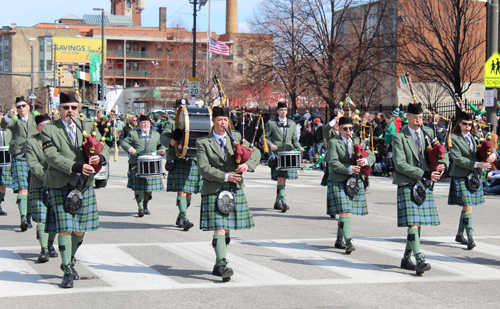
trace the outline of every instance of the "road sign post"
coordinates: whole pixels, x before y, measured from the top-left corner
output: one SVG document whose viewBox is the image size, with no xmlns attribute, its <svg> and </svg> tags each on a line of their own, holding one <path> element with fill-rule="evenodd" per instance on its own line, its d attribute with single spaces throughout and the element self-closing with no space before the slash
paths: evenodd
<svg viewBox="0 0 500 309">
<path fill-rule="evenodd" d="M 189 94 L 191 97 L 190 105 L 194 107 L 195 103 L 196 96 L 200 94 L 200 83 L 201 79 L 198 77 L 191 77 L 187 80 L 189 80 Z"/>
</svg>

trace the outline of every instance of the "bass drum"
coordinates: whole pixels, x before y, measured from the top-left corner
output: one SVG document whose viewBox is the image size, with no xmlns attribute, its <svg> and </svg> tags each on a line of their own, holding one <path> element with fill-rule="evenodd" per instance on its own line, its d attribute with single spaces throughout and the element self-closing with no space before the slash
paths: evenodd
<svg viewBox="0 0 500 309">
<path fill-rule="evenodd" d="M 201 137 L 207 136 L 210 132 L 212 125 L 212 111 L 210 107 L 202 107 L 180 106 L 177 111 L 175 125 L 175 129 L 181 129 L 183 132 L 179 142 L 182 146 L 182 150 L 176 147 L 176 155 L 180 158 L 195 158 L 197 153 L 196 148 L 196 140 Z"/>
</svg>

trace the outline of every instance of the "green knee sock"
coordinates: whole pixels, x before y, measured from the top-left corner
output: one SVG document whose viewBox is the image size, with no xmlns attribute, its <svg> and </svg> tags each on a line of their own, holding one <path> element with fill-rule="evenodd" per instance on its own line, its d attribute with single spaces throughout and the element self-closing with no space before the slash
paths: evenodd
<svg viewBox="0 0 500 309">
<path fill-rule="evenodd" d="M 463 236 L 463 234 L 465 227 L 463 223 L 464 213 L 462 210 L 459 222 L 459 226 L 458 230 L 457 235 Z"/>
<path fill-rule="evenodd" d="M 343 235 L 346 240 L 351 238 L 351 233 L 350 235 L 351 229 L 351 218 L 349 217 L 340 217 L 339 220 L 340 227 L 342 228 L 342 233 Z"/>
<path fill-rule="evenodd" d="M 229 231 L 225 233 L 225 239 L 226 247 L 230 242 L 230 233 Z"/>
<path fill-rule="evenodd" d="M 277 185 L 277 190 L 276 203 L 279 203 L 281 199 L 282 204 L 283 203 L 285 203 L 285 185 Z"/>
<path fill-rule="evenodd" d="M 178 217 L 182 219 L 186 219 L 187 217 L 186 213 L 187 209 L 187 200 L 185 196 L 177 196 L 177 205 L 179 210 L 179 214 Z"/>
<path fill-rule="evenodd" d="M 144 193 L 145 192 L 136 191 L 135 193 L 135 197 L 137 204 L 139 208 L 139 209 L 143 209 Z"/>
<path fill-rule="evenodd" d="M 28 196 L 26 195 L 18 195 L 17 200 L 19 211 L 21 219 L 26 219 L 28 202 Z"/>
<path fill-rule="evenodd" d="M 55 233 L 48 233 L 48 247 L 52 247 L 55 239 L 55 237 L 58 235 Z"/>
<path fill-rule="evenodd" d="M 189 208 L 191 204 L 191 199 L 186 199 L 187 201 L 187 208 Z"/>
<path fill-rule="evenodd" d="M 80 236 L 78 236 L 73 233 L 71 235 L 72 244 L 71 249 L 71 257 L 74 257 L 79 247 L 82 243 L 83 241 L 84 235 Z"/>
<path fill-rule="evenodd" d="M 344 237 L 343 233 L 343 229 L 341 223 L 340 225 L 340 220 L 338 223 L 337 233 L 337 237 L 338 239 L 342 239 Z"/>
<path fill-rule="evenodd" d="M 143 195 L 144 198 L 143 203 L 143 207 L 146 208 L 147 208 L 149 200 L 151 199 L 152 193 L 153 192 L 144 192 Z"/>
<path fill-rule="evenodd" d="M 472 215 L 470 212 L 469 214 L 465 213 L 462 216 L 463 220 L 463 224 L 466 231 L 467 236 L 469 240 L 471 240 L 473 239 L 472 220 Z"/>
<path fill-rule="evenodd" d="M 1 193 L 3 192 L 0 192 L 0 206 L 1 204 L 4 200 L 5 192 Z"/>
<path fill-rule="evenodd" d="M 223 264 L 222 259 L 226 258 L 227 246 L 225 242 L 225 235 L 214 235 L 213 237 L 213 241 L 212 245 L 213 245 L 216 256 L 216 265 L 221 265 Z"/>
<path fill-rule="evenodd" d="M 72 248 L 72 236 L 58 236 L 58 240 L 59 250 L 63 265 L 70 265 L 72 253 L 71 246 Z"/>
<path fill-rule="evenodd" d="M 417 258 L 417 260 L 420 255 L 420 239 L 418 233 L 418 229 L 416 228 L 409 228 L 408 231 L 408 242 L 410 243 L 412 251 L 413 251 L 414 255 Z"/>
<path fill-rule="evenodd" d="M 49 234 L 45 232 L 45 228 L 44 224 L 37 224 L 36 227 L 37 235 L 41 248 L 48 249 L 48 242 Z"/>
</svg>

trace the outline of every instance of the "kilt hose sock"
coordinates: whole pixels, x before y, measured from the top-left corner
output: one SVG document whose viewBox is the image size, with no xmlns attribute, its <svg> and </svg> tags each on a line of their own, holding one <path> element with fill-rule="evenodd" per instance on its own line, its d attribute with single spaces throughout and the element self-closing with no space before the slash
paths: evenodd
<svg viewBox="0 0 500 309">
<path fill-rule="evenodd" d="M 143 208 L 147 209 L 149 200 L 153 199 L 152 198 L 152 192 L 143 192 L 143 199 L 144 197 L 143 204 Z"/>
<path fill-rule="evenodd" d="M 58 242 L 59 250 L 62 262 L 62 265 L 69 266 L 71 262 L 72 246 L 72 236 L 60 236 L 59 234 L 58 238 Z M 67 269 L 71 270 L 71 267 L 67 267 L 63 269 Z"/>
<path fill-rule="evenodd" d="M 463 236 L 463 235 L 465 228 L 464 224 L 463 223 L 463 219 L 465 214 L 462 210 L 459 222 L 459 226 L 458 230 L 457 235 L 462 236 Z"/>
<path fill-rule="evenodd" d="M 145 192 L 137 191 L 135 193 L 135 198 L 139 209 L 143 209 L 144 193 Z"/>
<path fill-rule="evenodd" d="M 188 219 L 187 218 L 186 212 L 187 210 L 187 205 L 188 205 L 187 201 L 186 196 L 177 196 L 177 204 L 179 211 L 178 218 L 182 220 Z"/>
<path fill-rule="evenodd" d="M 187 207 L 188 209 L 191 204 L 191 199 L 186 199 L 187 201 Z"/>
<path fill-rule="evenodd" d="M 419 235 L 418 230 L 417 228 L 408 228 L 408 233 L 407 240 L 410 245 L 414 255 L 417 261 L 417 263 L 421 262 L 422 259 L 420 253 L 420 239 Z"/>
<path fill-rule="evenodd" d="M 277 190 L 276 203 L 280 203 L 280 200 L 282 204 L 285 204 L 285 185 L 277 185 Z"/>
<path fill-rule="evenodd" d="M 7 193 L 3 192 L 0 192 L 0 206 L 1 204 L 4 200 L 5 194 Z"/>
<path fill-rule="evenodd" d="M 71 235 L 72 244 L 71 247 L 71 260 L 74 257 L 79 247 L 82 243 L 83 241 L 84 235 L 80 236 L 78 236 L 73 233 Z"/>
<path fill-rule="evenodd" d="M 48 233 L 48 244 L 47 244 L 49 248 L 52 247 L 53 247 L 53 245 L 55 238 L 58 235 L 55 233 Z"/>
<path fill-rule="evenodd" d="M 228 230 L 225 234 L 225 240 L 226 246 L 229 245 L 230 241 L 230 231 Z"/>
<path fill-rule="evenodd" d="M 342 232 L 342 236 L 347 240 L 351 238 L 351 218 L 349 217 L 340 217 L 339 220 L 339 228 L 341 228 Z"/>
<path fill-rule="evenodd" d="M 343 228 L 344 224 L 341 224 L 340 219 L 339 219 L 337 231 L 337 239 L 341 241 L 344 236 L 343 232 Z"/>
<path fill-rule="evenodd" d="M 469 241 L 472 241 L 473 239 L 472 219 L 472 214 L 470 213 L 463 213 L 462 216 L 462 223 L 466 231 L 467 237 Z"/>
<path fill-rule="evenodd" d="M 212 245 L 214 249 L 216 256 L 216 265 L 221 266 L 225 266 L 225 260 L 227 251 L 227 247 L 225 239 L 227 237 L 224 235 L 214 235 L 213 238 Z"/>
<path fill-rule="evenodd" d="M 17 202 L 21 219 L 22 220 L 26 220 L 27 212 L 28 200 L 28 196 L 26 195 L 18 195 L 17 198 Z"/>
<path fill-rule="evenodd" d="M 47 249 L 48 251 L 48 246 L 49 234 L 45 232 L 45 225 L 43 224 L 37 224 L 36 227 L 37 234 L 37 238 L 39 241 L 41 248 Z"/>
</svg>

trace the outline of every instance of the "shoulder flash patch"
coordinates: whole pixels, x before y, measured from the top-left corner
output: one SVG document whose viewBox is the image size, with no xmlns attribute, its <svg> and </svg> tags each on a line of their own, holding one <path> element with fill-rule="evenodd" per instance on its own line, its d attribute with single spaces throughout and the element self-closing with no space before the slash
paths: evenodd
<svg viewBox="0 0 500 309">
<path fill-rule="evenodd" d="M 49 147 L 54 146 L 52 141 L 47 141 L 42 144 L 42 149 L 44 150 Z"/>
</svg>

